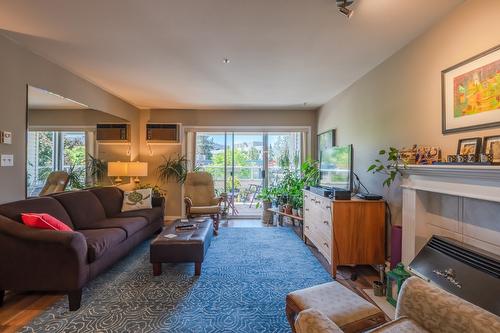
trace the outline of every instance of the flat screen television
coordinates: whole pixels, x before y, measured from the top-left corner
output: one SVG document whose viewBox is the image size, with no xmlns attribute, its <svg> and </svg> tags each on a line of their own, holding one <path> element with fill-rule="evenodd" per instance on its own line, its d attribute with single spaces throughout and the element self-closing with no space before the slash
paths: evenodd
<svg viewBox="0 0 500 333">
<path fill-rule="evenodd" d="M 338 146 L 326 149 L 321 152 L 320 161 L 320 186 L 327 188 L 330 188 L 338 190 L 345 190 L 352 191 L 353 185 L 353 145 L 346 145 L 344 146 Z"/>
</svg>

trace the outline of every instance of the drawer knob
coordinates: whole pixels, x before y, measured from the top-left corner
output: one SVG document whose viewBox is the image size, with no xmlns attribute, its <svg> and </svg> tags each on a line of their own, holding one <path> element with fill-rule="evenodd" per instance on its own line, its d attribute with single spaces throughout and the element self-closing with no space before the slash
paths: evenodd
<svg viewBox="0 0 500 333">
<path fill-rule="evenodd" d="M 329 225 L 329 222 L 326 220 L 324 220 L 323 223 L 327 225 Z"/>
<path fill-rule="evenodd" d="M 330 209 L 332 207 L 330 206 L 326 206 L 327 209 Z"/>
<path fill-rule="evenodd" d="M 305 226 L 306 229 L 309 229 L 309 226 Z"/>
<path fill-rule="evenodd" d="M 305 211 L 309 211 L 309 209 L 307 208 L 305 208 Z"/>
<path fill-rule="evenodd" d="M 328 243 L 324 242 L 323 244 L 328 248 L 329 248 L 329 247 Z"/>
</svg>

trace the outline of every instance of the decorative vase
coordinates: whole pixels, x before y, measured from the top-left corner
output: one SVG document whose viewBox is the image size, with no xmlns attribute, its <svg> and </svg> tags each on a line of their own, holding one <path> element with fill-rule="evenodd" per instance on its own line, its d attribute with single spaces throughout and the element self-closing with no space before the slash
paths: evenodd
<svg viewBox="0 0 500 333">
<path fill-rule="evenodd" d="M 303 216 L 303 210 L 304 209 L 300 208 L 298 210 L 298 216 L 302 218 Z"/>
<path fill-rule="evenodd" d="M 292 208 L 292 215 L 296 216 L 300 216 L 298 214 L 298 210 L 296 208 Z"/>
<path fill-rule="evenodd" d="M 289 215 L 293 214 L 292 213 L 292 206 L 288 204 L 287 203 L 284 207 L 285 213 Z"/>
<path fill-rule="evenodd" d="M 280 212 L 284 212 L 284 206 L 282 204 L 278 204 L 278 211 Z"/>
</svg>

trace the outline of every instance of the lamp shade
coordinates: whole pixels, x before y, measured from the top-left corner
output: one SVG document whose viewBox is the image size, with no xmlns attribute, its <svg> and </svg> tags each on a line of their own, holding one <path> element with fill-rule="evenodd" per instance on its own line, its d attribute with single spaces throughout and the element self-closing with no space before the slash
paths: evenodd
<svg viewBox="0 0 500 333">
<path fill-rule="evenodd" d="M 128 171 L 127 176 L 134 177 L 143 177 L 148 176 L 148 163 L 146 162 L 129 162 L 128 165 Z"/>
<path fill-rule="evenodd" d="M 114 177 L 127 176 L 128 172 L 128 163 L 126 162 L 121 162 L 117 161 L 119 162 L 108 162 L 108 176 Z"/>
</svg>

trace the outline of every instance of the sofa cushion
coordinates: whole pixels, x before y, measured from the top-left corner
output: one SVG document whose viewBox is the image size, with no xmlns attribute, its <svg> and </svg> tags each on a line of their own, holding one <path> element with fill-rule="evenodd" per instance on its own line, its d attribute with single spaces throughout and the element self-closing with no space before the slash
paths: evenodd
<svg viewBox="0 0 500 333">
<path fill-rule="evenodd" d="M 111 218 L 107 218 L 101 221 L 97 221 L 91 225 L 91 227 L 84 229 L 96 229 L 119 228 L 126 232 L 127 238 L 148 225 L 147 219 L 143 217 L 138 216 L 136 217 L 129 217 Z"/>
<path fill-rule="evenodd" d="M 93 193 L 99 200 L 103 206 L 107 217 L 113 217 L 120 213 L 121 211 L 123 199 L 123 191 L 117 187 L 107 186 L 109 187 L 103 187 L 90 189 L 89 191 Z"/>
<path fill-rule="evenodd" d="M 63 231 L 73 231 L 71 228 L 59 220 L 49 214 L 41 213 L 22 213 L 21 217 L 24 224 L 28 226 L 33 228 L 54 230 Z"/>
<path fill-rule="evenodd" d="M 123 212 L 130 211 L 146 209 L 152 209 L 152 188 L 146 189 L 137 189 L 132 191 L 128 191 L 124 192 L 124 196 L 123 203 L 121 211 Z"/>
<path fill-rule="evenodd" d="M 0 205 L 0 214 L 18 222 L 22 223 L 21 214 L 24 213 L 44 213 L 49 214 L 61 221 L 72 229 L 76 229 L 70 217 L 60 202 L 51 197 L 40 197 L 38 198 L 34 198 L 12 202 Z"/>
<path fill-rule="evenodd" d="M 88 262 L 91 263 L 95 261 L 104 255 L 108 251 L 126 239 L 126 233 L 123 229 L 117 228 L 108 228 L 104 229 L 97 229 L 79 230 L 85 237 L 87 242 L 88 252 L 87 254 Z"/>
<path fill-rule="evenodd" d="M 148 223 L 152 223 L 158 221 L 163 221 L 163 217 L 164 213 L 163 211 L 163 207 L 154 207 L 151 209 L 145 209 L 132 211 L 124 212 L 119 213 L 116 217 L 134 217 L 138 216 L 143 217 L 147 219 Z"/>
<path fill-rule="evenodd" d="M 83 190 L 83 191 L 66 192 L 53 195 L 53 197 L 59 201 L 64 207 L 68 213 L 76 229 L 91 229 L 93 225 L 96 221 L 104 220 L 106 216 L 104 209 L 98 198 L 90 191 Z"/>
</svg>

